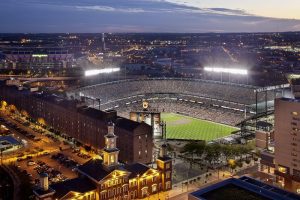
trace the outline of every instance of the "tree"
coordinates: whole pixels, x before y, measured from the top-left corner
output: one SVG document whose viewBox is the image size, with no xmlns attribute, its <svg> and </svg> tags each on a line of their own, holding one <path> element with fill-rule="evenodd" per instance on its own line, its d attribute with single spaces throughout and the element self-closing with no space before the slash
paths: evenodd
<svg viewBox="0 0 300 200">
<path fill-rule="evenodd" d="M 245 164 L 250 164 L 251 160 L 247 158 L 245 162 L 247 163 Z"/>
<path fill-rule="evenodd" d="M 45 118 L 38 118 L 37 122 L 38 120 L 38 122 L 41 126 L 45 126 L 46 124 L 45 120 L 43 119 Z"/>
<path fill-rule="evenodd" d="M 236 167 L 236 161 L 234 159 L 230 159 L 228 162 L 228 166 L 232 169 L 232 173 L 233 171 Z"/>
<path fill-rule="evenodd" d="M 6 101 L 1 101 L 0 104 L 0 108 L 5 109 L 7 106 L 8 105 Z"/>
<path fill-rule="evenodd" d="M 210 144 L 212 145 L 207 145 L 205 149 L 205 159 L 210 163 L 208 164 L 212 165 L 212 163 L 219 160 L 221 153 L 222 148 L 221 147 L 219 144 Z"/>
<path fill-rule="evenodd" d="M 183 147 L 182 153 L 187 153 L 192 155 L 192 157 L 194 153 L 198 155 L 200 158 L 204 152 L 206 146 L 205 142 L 191 142 L 187 144 Z"/>
<path fill-rule="evenodd" d="M 228 160 L 233 157 L 233 147 L 232 149 L 231 145 L 223 145 L 222 148 L 222 152 L 226 160 Z"/>
<path fill-rule="evenodd" d="M 16 106 L 12 104 L 11 105 L 10 104 L 8 108 L 10 112 L 11 113 L 15 113 L 17 110 Z"/>
</svg>

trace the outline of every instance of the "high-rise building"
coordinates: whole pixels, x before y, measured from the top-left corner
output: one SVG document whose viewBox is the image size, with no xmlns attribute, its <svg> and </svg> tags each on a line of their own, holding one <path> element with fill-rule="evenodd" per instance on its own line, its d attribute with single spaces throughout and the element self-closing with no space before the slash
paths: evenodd
<svg viewBox="0 0 300 200">
<path fill-rule="evenodd" d="M 300 192 L 300 99 L 290 99 L 282 98 L 275 100 L 275 162 L 276 169 L 275 170 L 275 174 L 279 176 L 277 176 L 277 181 L 287 188 L 291 189 L 291 190 Z"/>
<path fill-rule="evenodd" d="M 292 93 L 294 97 L 286 98 L 279 98 L 275 99 L 274 112 L 274 130 L 268 129 L 261 130 L 258 128 L 256 132 L 256 146 L 261 150 L 260 171 L 276 175 L 276 182 L 286 189 L 300 194 L 300 94 L 300 75 L 289 75 L 288 79 L 291 86 Z"/>
</svg>

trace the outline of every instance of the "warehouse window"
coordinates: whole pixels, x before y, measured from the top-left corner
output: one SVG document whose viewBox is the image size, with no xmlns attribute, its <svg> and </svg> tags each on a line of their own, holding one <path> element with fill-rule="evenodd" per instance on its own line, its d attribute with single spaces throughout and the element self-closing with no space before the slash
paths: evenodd
<svg viewBox="0 0 300 200">
<path fill-rule="evenodd" d="M 298 114 L 299 113 L 295 111 L 291 113 L 292 115 L 297 116 Z"/>
</svg>

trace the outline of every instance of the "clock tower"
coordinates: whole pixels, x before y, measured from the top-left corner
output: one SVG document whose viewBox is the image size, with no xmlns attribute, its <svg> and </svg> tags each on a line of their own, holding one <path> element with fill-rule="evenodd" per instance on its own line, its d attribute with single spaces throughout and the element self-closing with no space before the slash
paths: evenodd
<svg viewBox="0 0 300 200">
<path fill-rule="evenodd" d="M 103 151 L 103 165 L 108 168 L 112 168 L 117 167 L 119 163 L 118 162 L 119 149 L 116 146 L 116 141 L 117 137 L 114 133 L 114 125 L 113 123 L 109 123 L 108 126 L 108 133 L 104 136 L 105 138 L 105 147 Z"/>
</svg>

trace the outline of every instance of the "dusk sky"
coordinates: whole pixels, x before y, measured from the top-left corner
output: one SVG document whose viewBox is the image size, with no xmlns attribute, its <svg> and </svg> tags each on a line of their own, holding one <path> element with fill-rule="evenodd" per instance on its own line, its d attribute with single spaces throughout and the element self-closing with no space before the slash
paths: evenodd
<svg viewBox="0 0 300 200">
<path fill-rule="evenodd" d="M 36 33 L 49 32 L 201 32 L 256 32 L 289 31 L 300 31 L 300 0 L 1 0 L 0 5 L 0 32 L 32 32 Z"/>
</svg>

